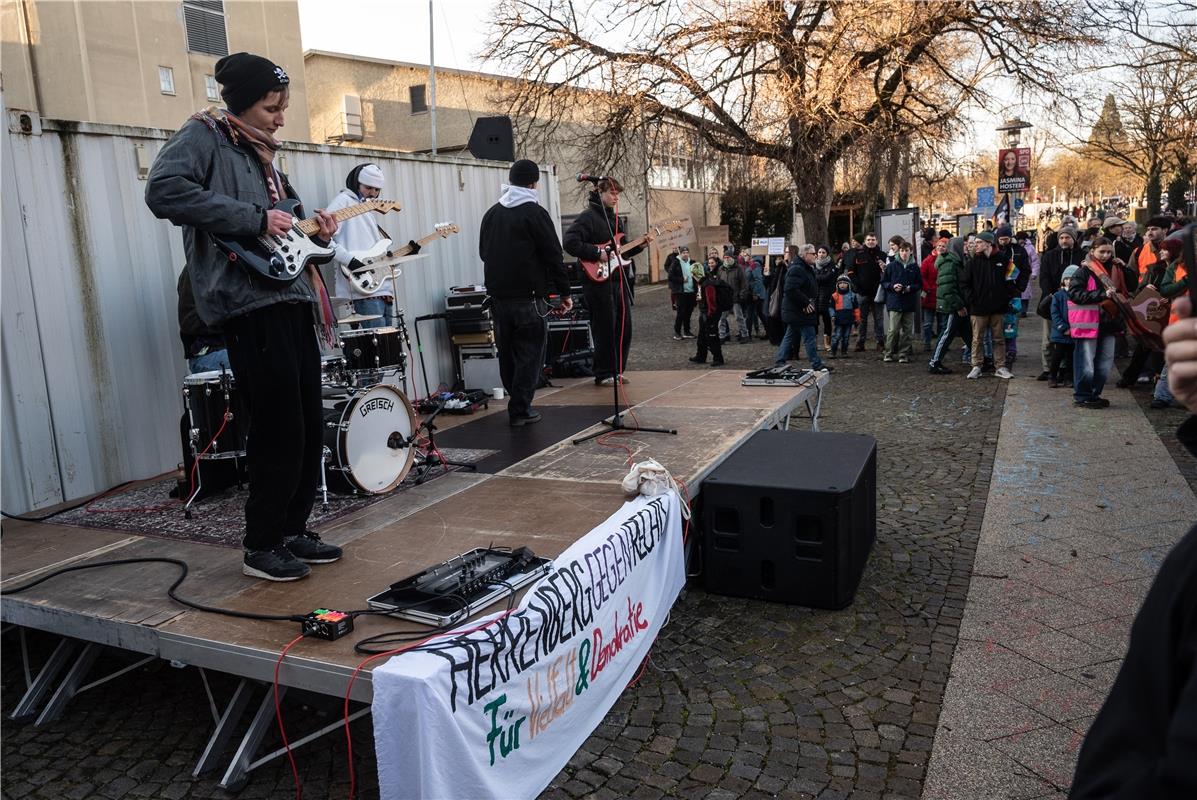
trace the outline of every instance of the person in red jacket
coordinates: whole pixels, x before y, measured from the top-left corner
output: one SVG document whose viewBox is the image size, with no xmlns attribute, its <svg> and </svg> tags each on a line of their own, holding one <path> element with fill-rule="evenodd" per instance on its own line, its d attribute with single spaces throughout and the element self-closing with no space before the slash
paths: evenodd
<svg viewBox="0 0 1197 800">
<path fill-rule="evenodd" d="M 724 365 L 718 323 L 721 315 L 718 310 L 715 285 L 721 260 L 714 256 L 708 257 L 706 274 L 699 282 L 697 291 L 699 315 L 699 330 L 697 340 L 697 351 L 695 356 L 689 359 L 692 363 L 701 364 L 706 363 L 708 348 L 712 356 L 711 366 L 716 367 Z"/>
<path fill-rule="evenodd" d="M 941 237 L 920 265 L 922 279 L 923 293 L 921 303 L 922 325 L 924 352 L 930 352 L 933 338 L 937 339 L 944 324 L 942 318 L 947 315 L 937 315 L 936 310 L 938 272 L 935 265 L 937 258 L 947 251 L 948 238 Z"/>
</svg>

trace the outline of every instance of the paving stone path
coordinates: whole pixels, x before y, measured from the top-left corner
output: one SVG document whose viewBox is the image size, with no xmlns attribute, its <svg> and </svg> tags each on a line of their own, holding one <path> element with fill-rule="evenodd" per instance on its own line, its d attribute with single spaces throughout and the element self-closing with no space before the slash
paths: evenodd
<svg viewBox="0 0 1197 800">
<path fill-rule="evenodd" d="M 965 381 L 961 375 L 930 377 L 922 364 L 883 364 L 873 351 L 839 361 L 824 405 L 823 430 L 869 433 L 878 439 L 878 537 L 854 605 L 832 612 L 707 595 L 697 581 L 682 595 L 638 685 L 629 690 L 545 793 L 544 797 L 647 798 L 663 797 L 918 798 L 922 794 L 958 640 L 987 501 L 1008 383 L 997 380 Z M 144 797 L 191 798 L 228 797 L 209 779 L 192 779 L 189 772 L 212 726 L 207 700 L 196 672 L 160 666 L 128 675 L 78 698 L 61 721 L 39 728 L 2 722 L 3 798 Z M 638 293 L 631 369 L 692 368 L 693 341 L 673 342 L 667 291 L 654 287 Z M 347 794 L 344 740 L 333 736 L 298 759 L 307 796 L 336 797 Z M 293 791 L 285 760 L 257 770 L 241 798 L 286 797 Z M 24 685 L 14 637 L 5 635 L 1 670 L 3 710 L 10 710 Z M 377 797 L 368 720 L 355 724 L 355 755 L 365 797 Z M 764 342 L 726 346 L 728 369 L 759 367 L 771 363 L 774 349 Z M 232 683 L 218 678 L 214 686 L 218 698 L 229 696 Z"/>
</svg>

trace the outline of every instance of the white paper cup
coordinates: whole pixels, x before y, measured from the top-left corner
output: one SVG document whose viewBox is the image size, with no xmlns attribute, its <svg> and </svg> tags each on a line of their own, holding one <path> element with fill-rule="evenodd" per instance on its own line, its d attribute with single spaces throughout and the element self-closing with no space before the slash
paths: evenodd
<svg viewBox="0 0 1197 800">
<path fill-rule="evenodd" d="M 499 400 L 503 399 L 505 393 L 503 387 L 497 387 L 493 388 L 491 392 L 494 399 Z"/>
</svg>

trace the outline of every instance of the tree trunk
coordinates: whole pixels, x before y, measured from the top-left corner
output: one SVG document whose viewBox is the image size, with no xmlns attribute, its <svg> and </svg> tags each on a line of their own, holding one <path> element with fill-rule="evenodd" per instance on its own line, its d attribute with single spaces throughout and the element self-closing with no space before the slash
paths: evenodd
<svg viewBox="0 0 1197 800">
<path fill-rule="evenodd" d="M 1152 164 L 1150 168 L 1145 190 L 1146 200 L 1146 204 L 1149 216 L 1154 216 L 1160 214 L 1161 208 L 1162 190 L 1160 168 L 1158 164 Z"/>
<path fill-rule="evenodd" d="M 874 141 L 869 148 L 869 166 L 860 195 L 862 210 L 853 235 L 859 235 L 872 230 L 875 213 L 879 209 L 878 196 L 880 188 L 885 149 L 880 142 Z"/>
<path fill-rule="evenodd" d="M 791 165 L 791 174 L 793 179 L 796 204 L 796 216 L 801 218 L 802 232 L 800 237 L 795 224 L 794 238 L 796 242 L 802 244 L 809 243 L 818 246 L 830 245 L 828 238 L 829 216 L 833 198 L 835 163 L 827 165 L 815 163 L 813 164 Z"/>
<path fill-rule="evenodd" d="M 901 143 L 894 140 L 887 149 L 886 156 L 886 168 L 883 194 L 886 208 L 895 208 L 897 188 L 897 181 L 901 158 Z"/>
</svg>

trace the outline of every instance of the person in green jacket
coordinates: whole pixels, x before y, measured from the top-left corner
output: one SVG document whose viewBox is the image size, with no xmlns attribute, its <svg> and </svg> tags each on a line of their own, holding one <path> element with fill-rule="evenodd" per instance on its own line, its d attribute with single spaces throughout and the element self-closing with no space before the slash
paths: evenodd
<svg viewBox="0 0 1197 800">
<path fill-rule="evenodd" d="M 967 346 L 970 342 L 971 332 L 967 311 L 959 289 L 958 277 L 964 262 L 964 238 L 954 237 L 949 242 L 947 251 L 938 257 L 935 264 L 937 272 L 937 292 L 936 307 L 937 313 L 947 315 L 946 320 L 931 357 L 928 369 L 931 374 L 949 374 L 954 371 L 944 365 L 943 360 L 954 339 L 959 337 Z"/>
<path fill-rule="evenodd" d="M 1183 246 L 1183 239 L 1176 235 L 1163 240 L 1159 245 L 1161 258 L 1166 259 L 1168 263 L 1158 289 L 1161 295 L 1174 301 L 1180 297 L 1189 295 L 1189 278 L 1182 254 Z M 1155 386 L 1151 407 L 1158 409 L 1172 407 L 1176 404 L 1168 383 L 1166 364 Z M 1179 317 L 1174 311 L 1169 323 L 1175 322 Z"/>
</svg>

